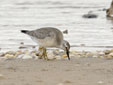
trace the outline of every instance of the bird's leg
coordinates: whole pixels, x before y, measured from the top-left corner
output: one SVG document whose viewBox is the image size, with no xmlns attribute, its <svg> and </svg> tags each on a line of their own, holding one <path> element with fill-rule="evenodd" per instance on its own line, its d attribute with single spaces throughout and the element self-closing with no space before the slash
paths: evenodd
<svg viewBox="0 0 113 85">
<path fill-rule="evenodd" d="M 49 60 L 47 56 L 47 52 L 46 48 L 43 48 L 43 55 L 45 60 Z"/>
<path fill-rule="evenodd" d="M 39 47 L 38 51 L 40 52 L 38 53 L 39 59 L 42 59 L 43 55 L 43 47 Z"/>
</svg>

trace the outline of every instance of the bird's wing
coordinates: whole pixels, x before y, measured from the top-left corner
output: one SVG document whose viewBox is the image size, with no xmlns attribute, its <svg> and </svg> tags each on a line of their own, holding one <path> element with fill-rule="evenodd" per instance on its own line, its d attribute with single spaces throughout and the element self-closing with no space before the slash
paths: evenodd
<svg viewBox="0 0 113 85">
<path fill-rule="evenodd" d="M 54 37 L 55 36 L 53 31 L 44 29 L 40 29 L 42 30 L 37 30 L 33 31 L 33 37 L 36 37 L 38 39 L 43 39 L 49 37 L 47 38 Z"/>
</svg>

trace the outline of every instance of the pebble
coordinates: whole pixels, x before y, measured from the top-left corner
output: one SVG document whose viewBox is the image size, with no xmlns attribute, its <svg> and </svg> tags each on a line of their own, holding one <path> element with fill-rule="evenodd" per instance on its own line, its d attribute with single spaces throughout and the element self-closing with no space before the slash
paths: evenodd
<svg viewBox="0 0 113 85">
<path fill-rule="evenodd" d="M 32 50 L 23 50 L 13 51 L 9 51 L 4 53 L 0 53 L 0 60 L 3 60 L 1 58 L 11 59 L 14 58 L 29 59 L 40 59 L 41 55 L 42 57 L 43 52 L 40 48 L 39 51 L 34 50 L 30 51 Z M 105 58 L 109 59 L 113 58 L 113 49 L 109 50 L 99 51 L 92 51 L 94 52 L 88 51 L 76 51 L 74 50 L 70 51 L 70 57 L 88 57 L 101 58 Z M 57 49 L 55 50 L 48 50 L 47 53 L 48 59 L 58 59 L 67 58 L 67 56 L 65 52 L 63 51 L 61 51 Z"/>
<path fill-rule="evenodd" d="M 12 54 L 7 54 L 3 57 L 8 58 L 14 58 L 16 57 Z"/>
<path fill-rule="evenodd" d="M 89 14 L 84 14 L 83 17 L 86 18 L 90 18 L 88 19 L 93 18 L 95 18 L 99 17 L 95 14 L 91 14 L 87 13 Z"/>
<path fill-rule="evenodd" d="M 68 30 L 64 30 L 63 32 L 64 34 L 68 34 Z"/>
<path fill-rule="evenodd" d="M 53 51 L 48 51 L 50 52 L 47 52 L 48 59 L 55 59 L 55 55 L 54 55 Z"/>
</svg>

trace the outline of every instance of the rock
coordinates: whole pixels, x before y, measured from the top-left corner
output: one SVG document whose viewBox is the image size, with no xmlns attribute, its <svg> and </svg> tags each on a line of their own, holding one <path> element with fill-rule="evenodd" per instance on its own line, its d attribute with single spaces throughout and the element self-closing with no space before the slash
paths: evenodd
<svg viewBox="0 0 113 85">
<path fill-rule="evenodd" d="M 0 53 L 0 57 L 4 57 L 6 55 L 4 53 Z"/>
<path fill-rule="evenodd" d="M 105 55 L 107 56 L 103 56 L 107 59 L 112 59 L 113 57 L 112 57 L 108 55 Z"/>
<path fill-rule="evenodd" d="M 86 18 L 97 18 L 99 16 L 93 13 L 91 12 L 93 11 L 89 11 L 88 14 L 85 14 L 81 17 Z"/>
<path fill-rule="evenodd" d="M 105 58 L 109 59 L 113 58 L 113 53 L 111 53 L 107 55 L 106 54 Z"/>
<path fill-rule="evenodd" d="M 25 55 L 21 58 L 24 59 L 32 59 L 32 56 L 28 55 Z"/>
<path fill-rule="evenodd" d="M 112 51 L 108 50 L 106 50 L 104 51 L 105 55 L 107 55 Z"/>
<path fill-rule="evenodd" d="M 23 46 L 20 46 L 19 49 L 25 49 L 27 47 Z"/>
<path fill-rule="evenodd" d="M 24 45 L 24 42 L 19 43 L 22 45 Z"/>
<path fill-rule="evenodd" d="M 105 54 L 103 51 L 99 51 L 101 52 L 98 52 L 97 56 L 98 54 L 98 58 L 102 58 L 106 55 Z"/>
<path fill-rule="evenodd" d="M 55 59 L 55 56 L 53 52 L 52 51 L 48 51 L 47 54 L 48 59 Z"/>
<path fill-rule="evenodd" d="M 105 56 L 105 53 L 101 51 L 100 53 L 99 51 L 99 56 Z"/>
<path fill-rule="evenodd" d="M 64 34 L 68 34 L 68 30 L 64 30 L 63 32 Z"/>
</svg>

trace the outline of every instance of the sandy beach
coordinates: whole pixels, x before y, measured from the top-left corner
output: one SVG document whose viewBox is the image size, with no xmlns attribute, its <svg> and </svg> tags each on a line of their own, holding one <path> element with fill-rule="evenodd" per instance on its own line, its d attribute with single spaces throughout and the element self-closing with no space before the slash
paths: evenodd
<svg viewBox="0 0 113 85">
<path fill-rule="evenodd" d="M 40 60 L 34 60 L 32 59 L 28 60 L 14 59 L 4 60 L 0 61 L 0 85 L 112 85 L 113 83 L 113 61 L 111 60 L 107 60 L 104 58 L 73 58 L 69 61 L 70 60 L 61 59 L 63 60 L 54 60 L 50 61 Z"/>
</svg>

